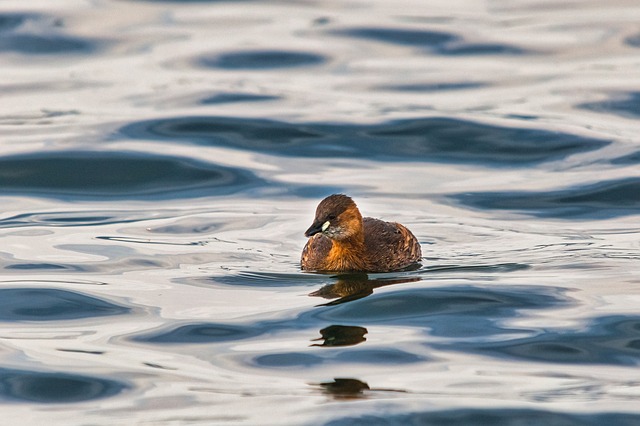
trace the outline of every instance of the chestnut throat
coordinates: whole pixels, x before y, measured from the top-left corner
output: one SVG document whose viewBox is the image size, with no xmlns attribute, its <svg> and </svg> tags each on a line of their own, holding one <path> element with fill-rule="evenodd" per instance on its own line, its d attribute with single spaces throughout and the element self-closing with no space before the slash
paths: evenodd
<svg viewBox="0 0 640 426">
<path fill-rule="evenodd" d="M 327 260 L 331 268 L 339 270 L 362 270 L 366 269 L 368 265 L 367 252 L 364 239 L 364 234 L 362 230 L 351 237 L 346 239 L 336 240 L 332 240 L 332 247 L 328 253 Z"/>
</svg>

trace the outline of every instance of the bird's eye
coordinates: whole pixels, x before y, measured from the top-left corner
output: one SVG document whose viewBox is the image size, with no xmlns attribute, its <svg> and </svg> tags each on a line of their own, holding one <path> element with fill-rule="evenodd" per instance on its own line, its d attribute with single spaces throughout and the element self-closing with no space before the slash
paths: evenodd
<svg viewBox="0 0 640 426">
<path fill-rule="evenodd" d="M 336 218 L 335 214 L 331 214 L 326 218 L 331 221 L 331 220 L 335 220 Z"/>
</svg>

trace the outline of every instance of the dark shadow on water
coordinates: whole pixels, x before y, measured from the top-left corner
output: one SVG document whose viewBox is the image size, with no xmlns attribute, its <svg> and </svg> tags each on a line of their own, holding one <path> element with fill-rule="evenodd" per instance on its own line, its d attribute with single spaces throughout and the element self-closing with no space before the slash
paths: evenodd
<svg viewBox="0 0 640 426">
<path fill-rule="evenodd" d="M 9 31 L 14 29 L 20 26 L 29 20 L 37 19 L 37 15 L 32 14 L 14 13 L 0 13 L 0 33 Z"/>
<path fill-rule="evenodd" d="M 364 364 L 387 365 L 391 366 L 432 361 L 427 357 L 411 353 L 397 348 L 393 348 L 386 346 L 383 347 L 379 346 L 373 349 L 369 349 L 365 346 L 339 352 L 330 359 L 336 361 L 343 365 L 352 363 L 355 364 Z"/>
<path fill-rule="evenodd" d="M 250 187 L 261 186 L 267 184 L 247 170 L 227 167 L 179 157 L 131 152 L 56 151 L 15 155 L 0 157 L 0 195 L 28 195 L 55 198 L 87 198 L 92 199 L 115 198 L 181 198 L 208 195 L 225 195 Z"/>
<path fill-rule="evenodd" d="M 233 103 L 248 102 L 261 102 L 282 99 L 278 96 L 266 95 L 251 94 L 245 93 L 221 93 L 203 99 L 199 101 L 200 104 L 205 105 L 212 105 Z"/>
<path fill-rule="evenodd" d="M 636 215 L 640 213 L 640 178 L 634 177 L 623 179 L 613 180 L 578 186 L 565 189 L 545 192 L 523 191 L 493 192 L 484 192 L 457 194 L 450 195 L 451 198 L 462 204 L 484 210 L 513 210 L 539 217 L 551 217 L 565 219 L 581 218 L 596 219 L 605 219 L 629 215 Z"/>
<path fill-rule="evenodd" d="M 188 116 L 135 122 L 126 125 L 119 130 L 126 138 L 153 139 L 173 143 L 180 142 L 199 145 L 224 147 L 287 157 L 326 158 L 356 158 L 380 161 L 435 162 L 468 163 L 492 167 L 527 167 L 537 163 L 560 160 L 570 155 L 599 149 L 609 144 L 606 140 L 587 138 L 571 134 L 529 128 L 505 127 L 449 118 L 423 118 L 399 120 L 367 125 L 352 124 L 298 123 L 261 119 L 205 116 Z"/>
<path fill-rule="evenodd" d="M 334 325 L 321 330 L 324 340 L 324 344 L 313 344 L 309 347 L 333 348 L 333 352 L 321 354 L 297 352 L 269 353 L 256 356 L 251 362 L 262 367 L 277 367 L 310 366 L 319 365 L 327 362 L 383 364 L 402 364 L 427 361 L 427 358 L 413 354 L 394 348 L 367 348 L 343 351 L 338 348 L 356 345 L 365 341 L 364 335 L 367 331 L 362 327 Z M 266 334 L 277 336 L 276 333 L 305 327 L 284 321 L 268 321 L 251 325 L 236 325 L 216 323 L 199 323 L 176 326 L 168 329 L 164 328 L 155 332 L 135 335 L 129 340 L 150 344 L 177 344 L 181 345 L 200 344 L 212 344 L 239 341 Z"/>
<path fill-rule="evenodd" d="M 13 400 L 35 403 L 66 404 L 94 400 L 114 396 L 127 389 L 129 385 L 112 380 L 80 375 L 64 373 L 50 373 L 0 368 L 0 399 Z"/>
<path fill-rule="evenodd" d="M 110 236 L 96 235 L 94 238 L 97 240 L 111 241 L 116 242 L 123 242 L 129 244 L 159 245 L 186 246 L 201 246 L 206 245 L 206 241 L 197 241 L 177 242 L 157 240 L 152 240 L 148 238 L 121 237 L 119 236 Z"/>
<path fill-rule="evenodd" d="M 381 365 L 401 365 L 430 362 L 430 358 L 406 348 L 379 344 L 371 345 L 364 337 L 371 324 L 422 330 L 424 345 L 429 345 L 429 336 L 468 339 L 470 335 L 477 339 L 495 340 L 496 336 L 517 333 L 521 336 L 534 331 L 505 327 L 506 320 L 519 317 L 524 309 L 549 309 L 574 303 L 564 295 L 565 290 L 547 287 L 491 287 L 457 286 L 429 288 L 427 281 L 423 287 L 389 289 L 382 293 L 336 305 L 310 308 L 292 317 L 272 318 L 239 324 L 201 323 L 170 325 L 154 331 L 130 336 L 131 340 L 148 344 L 214 344 L 256 339 L 281 339 L 289 334 L 308 333 L 312 342 L 322 341 L 305 349 L 277 352 L 262 352 L 242 361 L 256 368 L 296 368 L 338 364 L 343 365 L 351 363 Z M 318 329 L 323 338 L 317 340 Z"/>
<path fill-rule="evenodd" d="M 374 349 L 369 349 L 358 347 L 354 348 L 332 348 L 331 352 L 317 352 L 313 353 L 301 352 L 284 352 L 259 355 L 252 358 L 250 363 L 259 368 L 296 368 L 305 367 L 309 368 L 329 364 L 337 364 L 341 365 L 356 364 L 363 365 L 367 364 L 376 365 L 385 365 L 394 366 L 428 362 L 430 359 L 420 355 L 410 353 L 399 349 L 386 347 L 378 347 Z"/>
<path fill-rule="evenodd" d="M 192 324 L 181 325 L 168 330 L 161 330 L 143 335 L 138 335 L 132 338 L 133 341 L 159 344 L 192 344 L 215 343 L 239 340 L 257 336 L 262 331 L 249 326 L 214 323 L 196 323 Z"/>
<path fill-rule="evenodd" d="M 201 57 L 195 60 L 199 65 L 209 68 L 216 68 L 230 70 L 263 70 L 289 68 L 304 67 L 322 64 L 327 60 L 324 56 L 312 53 L 278 50 L 258 50 L 254 51 L 245 51 L 231 52 L 215 55 Z"/>
<path fill-rule="evenodd" d="M 295 352 L 289 352 L 285 353 L 280 353 L 261 355 L 254 357 L 252 361 L 257 366 L 261 368 L 265 367 L 268 368 L 295 368 L 306 367 L 308 368 L 317 366 L 323 363 L 324 359 L 322 357 L 307 353 Z"/>
<path fill-rule="evenodd" d="M 584 138 L 574 135 L 550 132 L 543 130 L 489 125 L 468 121 L 443 118 L 404 120 L 376 126 L 367 134 L 386 140 L 390 149 L 400 149 L 407 157 L 414 156 L 418 159 L 426 157 L 438 160 L 465 163 L 478 163 L 490 166 L 523 166 L 541 162 L 557 160 L 579 152 L 594 150 L 606 146 L 608 142 L 601 140 Z"/>
<path fill-rule="evenodd" d="M 92 296 L 88 296 L 80 293 L 57 289 L 41 288 L 1 288 L 0 293 L 0 321 L 8 322 L 27 321 L 47 321 L 70 320 L 127 314 L 131 312 L 130 308 L 119 306 Z"/>
<path fill-rule="evenodd" d="M 23 213 L 5 218 L 0 219 L 0 229 L 5 228 L 20 228 L 34 226 L 59 227 L 79 227 L 123 223 L 130 223 L 139 221 L 141 217 L 129 211 L 107 211 L 98 212 L 92 211 L 60 211 L 29 213 Z"/>
<path fill-rule="evenodd" d="M 452 56 L 493 55 L 522 55 L 534 53 L 525 49 L 511 45 L 496 43 L 455 43 L 441 47 L 438 51 L 439 54 Z"/>
<path fill-rule="evenodd" d="M 60 270 L 69 269 L 63 265 L 54 264 L 48 263 L 23 263 L 21 264 L 12 264 L 5 267 L 5 269 L 12 270 L 40 270 L 44 269 L 55 270 L 57 269 Z"/>
<path fill-rule="evenodd" d="M 562 290 L 549 288 L 483 289 L 460 286 L 449 288 L 401 290 L 339 306 L 306 312 L 293 319 L 263 321 L 242 328 L 219 324 L 192 325 L 150 337 L 134 339 L 151 343 L 208 343 L 244 339 L 267 333 L 277 338 L 279 332 L 306 329 L 322 322 L 339 321 L 344 323 L 379 324 L 430 329 L 429 335 L 449 338 L 455 341 L 432 343 L 426 336 L 423 343 L 436 349 L 547 363 L 595 364 L 629 366 L 638 365 L 640 361 L 640 316 L 616 316 L 596 318 L 586 330 L 577 332 L 569 330 L 551 331 L 516 329 L 505 327 L 505 320 L 518 317 L 523 309 L 544 309 L 570 303 L 564 296 L 560 296 Z M 391 347 L 351 347 L 365 341 L 366 328 L 359 326 L 332 325 L 321 330 L 323 344 L 315 345 L 332 352 L 284 352 L 257 355 L 251 362 L 257 366 L 271 368 L 312 367 L 331 362 L 388 365 L 398 365 L 429 361 L 426 357 Z M 495 341 L 497 336 L 530 333 L 531 337 Z"/>
<path fill-rule="evenodd" d="M 456 273 L 505 273 L 528 269 L 529 265 L 514 263 L 482 265 L 442 265 L 421 267 L 417 264 L 402 271 L 389 274 L 374 274 L 370 276 L 365 273 L 347 273 L 335 275 L 315 274 L 322 276 L 330 276 L 334 281 L 310 293 L 310 297 L 321 297 L 325 299 L 334 299 L 328 302 L 316 306 L 333 306 L 367 297 L 374 293 L 374 289 L 395 284 L 415 282 L 427 279 L 429 275 L 441 273 L 447 274 Z"/>
<path fill-rule="evenodd" d="M 473 82 L 466 82 L 462 81 L 460 82 L 425 83 L 413 83 L 393 85 L 379 86 L 376 88 L 379 90 L 385 90 L 416 93 L 423 92 L 436 92 L 453 91 L 479 88 L 486 87 L 487 83 Z"/>
<path fill-rule="evenodd" d="M 467 409 L 458 409 L 400 414 L 376 415 L 364 415 L 357 417 L 345 417 L 325 422 L 324 426 L 373 426 L 382 425 L 389 426 L 393 425 L 450 426 L 571 426 L 600 426 L 605 425 L 628 426 L 637 425 L 640 421 L 640 415 L 636 414 L 618 413 L 612 412 L 579 414 L 529 409 L 505 408 Z"/>
<path fill-rule="evenodd" d="M 324 136 L 323 129 L 315 129 L 309 126 L 271 120 L 248 118 L 205 116 L 193 116 L 170 118 L 137 122 L 125 125 L 120 131 L 128 137 L 147 139 L 151 138 L 170 141 L 175 140 L 208 146 L 222 146 L 253 151 L 278 150 L 285 148 L 295 148 L 307 139 L 312 140 L 319 139 Z"/>
<path fill-rule="evenodd" d="M 629 45 L 629 46 L 636 47 L 640 48 L 640 34 L 636 34 L 631 36 L 630 36 L 625 39 L 625 43 Z"/>
<path fill-rule="evenodd" d="M 497 342 L 481 343 L 457 342 L 453 344 L 434 344 L 431 346 L 448 350 L 462 351 L 468 353 L 473 352 L 486 355 L 515 358 L 520 360 L 553 363 L 582 364 L 631 365 L 640 365 L 640 316 L 607 316 L 592 319 L 589 327 L 585 330 L 577 331 L 569 330 L 545 331 L 530 337 Z"/>
<path fill-rule="evenodd" d="M 31 14 L 7 13 L 0 15 L 0 52 L 12 52 L 27 55 L 39 55 L 84 54 L 91 53 L 97 50 L 104 42 L 91 39 L 65 35 L 60 33 L 60 29 L 63 25 L 61 20 L 50 16 Z"/>
<path fill-rule="evenodd" d="M 369 27 L 359 27 L 332 31 L 331 34 L 353 38 L 363 39 L 371 41 L 420 48 L 431 53 L 450 56 L 475 55 L 520 55 L 534 53 L 514 45 L 498 43 L 476 43 L 466 42 L 457 34 L 441 31 L 399 28 Z"/>
<path fill-rule="evenodd" d="M 317 285 L 322 286 L 309 295 L 329 299 L 346 299 L 332 301 L 329 305 L 339 304 L 351 300 L 356 300 L 371 294 L 375 288 L 395 284 L 419 281 L 428 277 L 440 274 L 486 274 L 514 272 L 529 269 L 530 265 L 518 263 L 503 263 L 499 264 L 480 264 L 474 265 L 450 264 L 432 265 L 420 267 L 416 265 L 402 271 L 384 274 L 348 273 L 317 273 L 301 272 L 295 273 L 250 271 L 240 271 L 221 275 L 202 277 L 188 277 L 177 281 L 193 285 L 205 285 L 220 284 L 236 286 L 267 287 L 287 287 Z"/>
<path fill-rule="evenodd" d="M 331 32 L 332 34 L 354 38 L 358 38 L 387 43 L 401 45 L 434 49 L 448 43 L 460 40 L 460 37 L 454 34 L 442 31 L 435 31 L 411 29 L 403 29 L 376 27 L 362 27 L 340 30 L 335 30 Z"/>
<path fill-rule="evenodd" d="M 108 352 L 104 351 L 94 351 L 78 349 L 66 349 L 58 348 L 60 349 L 56 349 L 61 352 L 72 353 L 84 354 L 93 355 L 104 355 Z"/>
<path fill-rule="evenodd" d="M 96 49 L 96 44 L 81 38 L 65 36 L 18 35 L 12 35 L 14 36 L 0 37 L 0 52 L 7 51 L 33 55 L 74 53 L 89 53 Z"/>
<path fill-rule="evenodd" d="M 321 323 L 370 325 L 375 324 L 395 325 L 430 329 L 430 334 L 443 337 L 472 336 L 495 336 L 507 333 L 527 331 L 509 329 L 501 325 L 505 319 L 519 316 L 519 311 L 525 309 L 547 309 L 573 303 L 564 294 L 564 289 L 545 287 L 477 287 L 464 285 L 447 287 L 429 287 L 428 282 L 424 282 L 424 287 L 390 290 L 351 302 L 333 306 L 327 306 L 303 314 L 297 319 L 304 323 L 309 322 L 309 318 Z"/>
<path fill-rule="evenodd" d="M 250 327 L 259 327 L 265 330 L 314 328 L 316 324 L 339 324 L 351 326 L 355 324 L 362 328 L 367 324 L 383 323 L 389 325 L 428 327 L 438 336 L 491 335 L 514 331 L 503 329 L 496 324 L 503 319 L 518 316 L 517 311 L 524 309 L 539 309 L 552 308 L 572 303 L 561 288 L 539 287 L 499 287 L 493 288 L 468 286 L 430 287 L 426 280 L 423 287 L 404 288 L 400 287 L 380 294 L 375 293 L 367 297 L 355 298 L 347 303 L 320 306 L 302 313 L 296 318 L 253 323 Z M 326 296 L 340 298 L 345 296 L 334 294 L 330 286 L 324 286 L 323 291 L 327 290 Z M 382 280 L 380 285 L 391 284 Z"/>
<path fill-rule="evenodd" d="M 614 114 L 625 117 L 636 118 L 640 117 L 640 91 L 633 91 L 631 92 L 614 95 L 608 100 L 579 104 L 577 107 L 598 112 Z"/>
<path fill-rule="evenodd" d="M 419 272 L 427 274 L 425 277 L 432 275 L 430 274 L 447 273 L 463 273 L 467 274 L 472 273 L 476 274 L 479 273 L 505 273 L 526 270 L 531 268 L 531 265 L 520 263 L 499 263 L 497 264 L 486 264 L 470 265 L 456 264 L 446 265 L 446 264 L 422 267 Z"/>
<path fill-rule="evenodd" d="M 312 283 L 324 283 L 330 280 L 328 276 L 303 273 L 287 273 L 248 271 L 240 271 L 234 274 L 228 273 L 223 275 L 219 275 L 206 277 L 191 277 L 180 280 L 180 282 L 184 282 L 189 284 L 202 285 L 222 284 L 236 286 L 265 287 L 278 287 L 307 286 Z"/>
<path fill-rule="evenodd" d="M 612 160 L 611 161 L 612 164 L 621 165 L 640 165 L 640 151 L 638 151 L 627 155 L 616 158 Z"/>
</svg>

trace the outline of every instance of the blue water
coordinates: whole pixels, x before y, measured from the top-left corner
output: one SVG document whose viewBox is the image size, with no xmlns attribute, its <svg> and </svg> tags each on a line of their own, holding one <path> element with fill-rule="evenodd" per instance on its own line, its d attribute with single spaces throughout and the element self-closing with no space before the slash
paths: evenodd
<svg viewBox="0 0 640 426">
<path fill-rule="evenodd" d="M 565 5 L 540 2 L 421 1 L 344 3 L 178 0 L 28 3 L 9 0 L 0 4 L 0 95 L 0 239 L 0 403 L 6 424 L 485 425 L 631 425 L 640 424 L 640 249 L 639 32 L 640 6 L 622 0 L 604 3 L 580 1 Z M 336 191 L 352 195 L 364 215 L 402 222 L 419 238 L 424 257 L 419 268 L 384 274 L 313 274 L 300 271 L 299 256 L 318 201 Z"/>
</svg>

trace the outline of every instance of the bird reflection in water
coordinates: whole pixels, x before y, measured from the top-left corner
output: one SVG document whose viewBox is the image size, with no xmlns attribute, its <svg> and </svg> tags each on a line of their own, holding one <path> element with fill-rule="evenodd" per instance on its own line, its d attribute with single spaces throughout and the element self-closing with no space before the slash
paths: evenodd
<svg viewBox="0 0 640 426">
<path fill-rule="evenodd" d="M 356 379 L 346 378 L 335 378 L 333 382 L 320 383 L 319 385 L 324 392 L 338 399 L 344 399 L 361 398 L 365 396 L 363 391 L 370 390 L 369 384 Z"/>
<path fill-rule="evenodd" d="M 327 299 L 337 299 L 317 306 L 331 306 L 340 304 L 355 300 L 371 295 L 376 288 L 394 284 L 404 283 L 420 281 L 420 277 L 381 278 L 371 280 L 366 273 L 354 273 L 352 274 L 345 274 L 336 276 L 337 280 L 336 282 L 325 286 L 309 294 L 309 296 L 316 297 L 321 297 Z"/>
<path fill-rule="evenodd" d="M 357 379 L 349 378 L 334 378 L 332 382 L 327 382 L 316 384 L 321 388 L 323 392 L 331 396 L 336 399 L 340 399 L 344 400 L 349 399 L 353 399 L 366 398 L 370 392 L 396 392 L 405 393 L 405 390 L 384 388 L 372 388 L 366 383 Z"/>
<path fill-rule="evenodd" d="M 332 306 L 360 299 L 373 294 L 375 288 L 395 284 L 420 281 L 421 277 L 403 277 L 370 279 L 366 273 L 338 274 L 336 282 L 325 286 L 309 294 L 309 296 L 335 300 L 316 306 Z M 407 392 L 398 389 L 372 388 L 365 382 L 352 378 L 334 378 L 332 382 L 317 383 L 311 385 L 320 387 L 324 393 L 338 400 L 345 400 L 367 398 L 369 393 L 374 391 L 393 392 Z M 356 345 L 366 341 L 365 335 L 369 332 L 366 328 L 357 326 L 332 325 L 320 330 L 321 337 L 313 341 L 324 341 L 320 344 L 314 344 L 310 346 L 334 347 Z"/>
<path fill-rule="evenodd" d="M 315 341 L 324 340 L 323 344 L 313 344 L 310 346 L 323 346 L 328 347 L 351 346 L 364 342 L 367 339 L 363 336 L 368 332 L 366 328 L 357 326 L 332 325 L 321 330 L 320 333 L 322 337 L 314 340 Z"/>
</svg>

